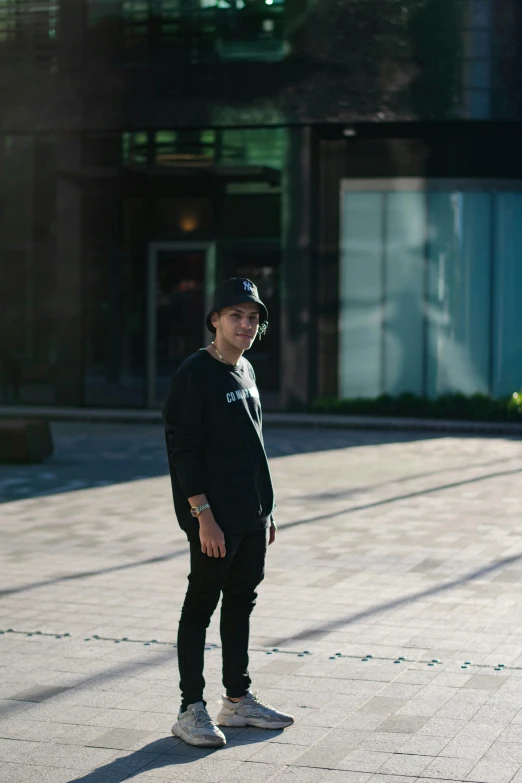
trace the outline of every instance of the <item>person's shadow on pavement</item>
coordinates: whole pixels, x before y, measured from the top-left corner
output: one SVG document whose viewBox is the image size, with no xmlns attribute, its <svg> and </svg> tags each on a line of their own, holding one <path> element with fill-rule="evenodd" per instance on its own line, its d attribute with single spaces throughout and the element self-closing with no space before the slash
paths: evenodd
<svg viewBox="0 0 522 783">
<path fill-rule="evenodd" d="M 258 743 L 265 741 L 270 737 L 278 736 L 283 730 L 267 732 L 261 729 L 246 729 L 241 731 L 241 740 L 231 745 L 228 744 L 222 748 L 201 748 L 188 745 L 171 736 L 166 737 L 156 740 L 126 756 L 112 761 L 75 779 L 70 783 L 119 783 L 124 780 L 132 778 L 145 771 L 160 770 L 166 767 L 181 770 L 183 766 L 189 765 L 200 759 L 212 754 L 219 753 L 221 759 L 227 759 L 227 749 L 235 747 L 239 744 L 244 745 Z M 227 736 L 227 742 L 236 736 L 237 731 L 232 731 L 231 736 Z"/>
</svg>

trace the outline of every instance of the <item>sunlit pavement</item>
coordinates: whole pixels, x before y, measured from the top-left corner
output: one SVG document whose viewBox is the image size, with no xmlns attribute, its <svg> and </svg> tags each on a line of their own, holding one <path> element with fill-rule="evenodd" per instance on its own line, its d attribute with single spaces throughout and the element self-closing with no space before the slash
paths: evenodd
<svg viewBox="0 0 522 783">
<path fill-rule="evenodd" d="M 213 752 L 186 747 L 169 734 L 179 705 L 175 640 L 187 569 L 187 544 L 174 518 L 160 425 L 55 424 L 56 453 L 52 460 L 37 466 L 0 466 L 0 730 L 0 782 L 107 783 L 124 780 L 256 783 L 265 781 L 389 783 L 441 780 L 504 783 L 522 781 L 522 440 L 385 432 L 267 429 L 266 438 L 277 495 L 278 538 L 269 554 L 267 573 L 253 617 L 251 668 L 254 684 L 263 699 L 296 715 L 296 725 L 279 734 L 253 729 L 228 732 L 227 748 Z M 206 671 L 208 708 L 215 715 L 221 690 L 218 615 L 209 629 Z"/>
</svg>

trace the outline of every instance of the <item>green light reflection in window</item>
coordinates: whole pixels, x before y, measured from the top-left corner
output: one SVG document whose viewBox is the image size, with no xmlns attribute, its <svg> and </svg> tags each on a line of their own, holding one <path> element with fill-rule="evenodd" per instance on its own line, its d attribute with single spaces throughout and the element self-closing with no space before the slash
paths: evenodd
<svg viewBox="0 0 522 783">
<path fill-rule="evenodd" d="M 48 38 L 52 39 L 56 38 L 59 10 L 58 0 L 40 0 L 36 2 L 32 0 L 0 0 L 0 42 L 16 41 L 17 37 L 27 36 L 27 31 L 31 31 L 33 40 Z"/>
<path fill-rule="evenodd" d="M 151 132 L 143 131 L 126 132 L 122 134 L 122 160 L 124 164 L 148 164 L 150 155 L 155 165 L 168 166 L 193 165 L 202 165 L 269 167 L 281 171 L 284 165 L 285 145 L 285 128 L 251 128 L 239 129 L 160 130 Z"/>
<path fill-rule="evenodd" d="M 134 163 L 145 164 L 148 162 L 148 133 L 145 131 L 137 132 L 126 132 L 122 134 L 122 159 L 124 164 Z"/>
<path fill-rule="evenodd" d="M 170 48 L 172 56 L 181 51 L 179 46 L 187 41 L 187 35 L 198 42 L 190 47 L 192 61 L 197 62 L 200 57 L 209 57 L 211 52 L 223 59 L 276 61 L 282 58 L 286 51 L 284 43 L 284 0 L 209 0 L 122 0 L 121 10 L 123 21 L 124 38 L 129 52 L 133 51 L 137 57 L 146 58 L 158 55 L 158 51 Z M 147 39 L 152 47 L 147 49 Z"/>
<path fill-rule="evenodd" d="M 266 166 L 279 170 L 283 169 L 285 149 L 285 128 L 260 128 L 258 129 L 223 129 L 222 134 L 222 156 L 220 163 L 225 165 Z"/>
</svg>

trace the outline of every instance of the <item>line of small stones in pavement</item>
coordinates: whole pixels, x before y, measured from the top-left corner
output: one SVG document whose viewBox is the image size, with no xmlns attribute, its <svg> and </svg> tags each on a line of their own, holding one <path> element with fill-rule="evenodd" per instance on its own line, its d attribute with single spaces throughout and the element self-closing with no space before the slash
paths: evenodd
<svg viewBox="0 0 522 783">
<path fill-rule="evenodd" d="M 358 660 L 363 662 L 376 661 L 392 661 L 396 664 L 407 663 L 427 663 L 428 666 L 433 667 L 443 662 L 438 659 L 427 661 L 420 659 L 411 659 L 401 656 L 396 658 L 375 656 L 369 653 L 363 657 L 359 655 L 349 655 L 338 652 L 328 658 L 332 660 L 343 659 Z M 127 637 L 104 637 L 97 635 L 93 635 L 84 639 L 85 642 L 94 641 L 106 641 L 116 643 L 126 643 L 141 644 L 145 646 L 158 645 L 165 645 L 177 649 L 177 644 L 170 642 L 166 642 L 155 639 L 150 640 L 134 639 Z M 37 636 L 58 639 L 73 637 L 70 633 L 55 634 L 38 631 L 26 631 L 10 629 L 0 629 L 0 635 L 7 634 L 16 634 L 30 637 Z M 461 665 L 461 669 L 467 669 L 472 666 L 479 669 L 494 669 L 495 671 L 514 670 L 521 671 L 522 667 L 510 666 L 500 663 L 495 666 L 484 664 L 475 664 L 471 661 L 466 661 Z M 311 651 L 298 651 L 275 648 L 271 650 L 261 647 L 253 647 L 249 648 L 254 651 L 265 652 L 268 656 L 277 653 L 302 657 L 313 655 Z M 221 649 L 221 645 L 214 643 L 206 645 L 205 650 Z"/>
</svg>

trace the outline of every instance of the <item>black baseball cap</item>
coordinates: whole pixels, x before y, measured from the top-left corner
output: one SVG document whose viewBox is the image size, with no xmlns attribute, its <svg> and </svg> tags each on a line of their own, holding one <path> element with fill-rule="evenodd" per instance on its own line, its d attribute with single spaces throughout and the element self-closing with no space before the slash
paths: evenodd
<svg viewBox="0 0 522 783">
<path fill-rule="evenodd" d="M 212 314 L 224 308 L 248 302 L 252 302 L 258 304 L 260 308 L 260 321 L 259 332 L 260 336 L 264 334 L 268 325 L 268 313 L 266 307 L 259 297 L 258 290 L 255 284 L 250 280 L 246 278 L 230 278 L 222 283 L 215 289 L 212 306 L 206 318 L 206 324 L 209 331 L 215 333 L 215 329 L 211 322 L 211 318 Z"/>
</svg>

